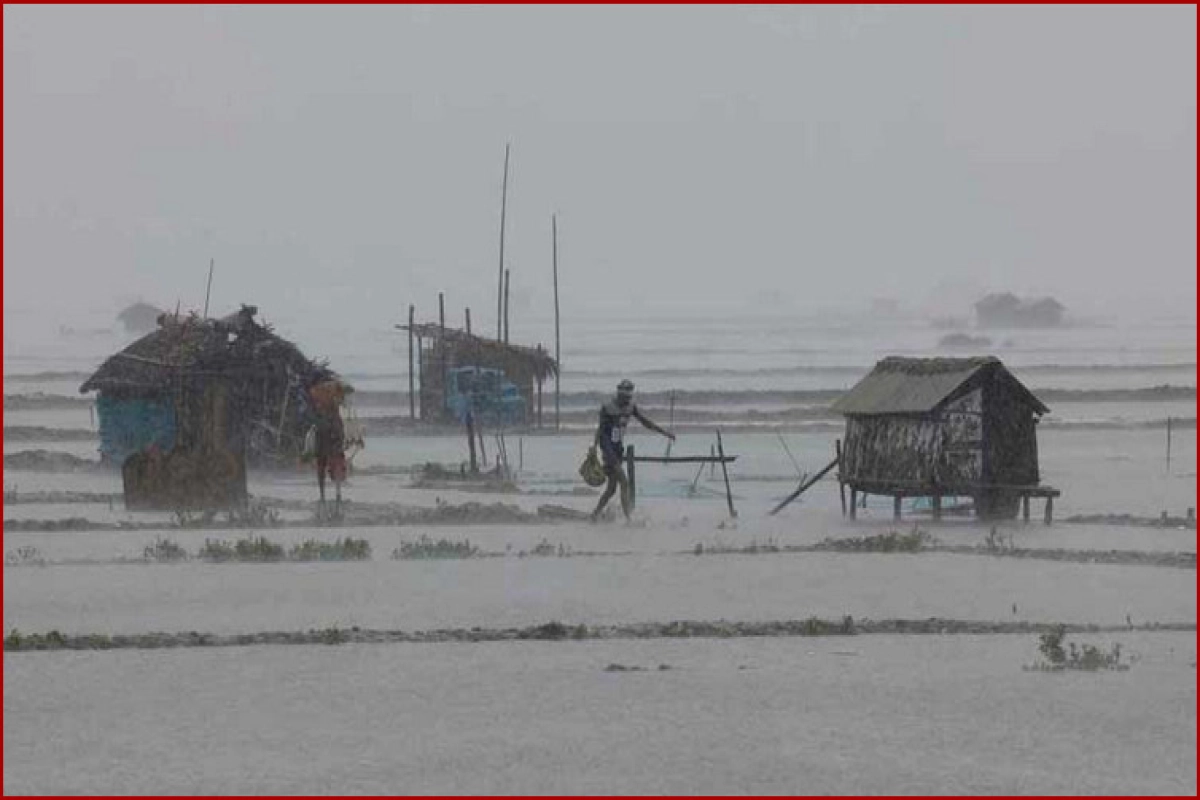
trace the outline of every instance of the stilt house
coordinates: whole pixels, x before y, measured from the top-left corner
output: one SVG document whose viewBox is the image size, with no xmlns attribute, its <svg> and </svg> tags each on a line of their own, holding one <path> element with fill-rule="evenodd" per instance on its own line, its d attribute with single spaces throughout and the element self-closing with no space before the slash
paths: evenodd
<svg viewBox="0 0 1200 800">
<path fill-rule="evenodd" d="M 972 497 L 978 517 L 1014 517 L 1021 500 L 1028 518 L 1028 497 L 1046 497 L 1048 522 L 1053 498 L 1059 491 L 1040 485 L 1036 428 L 1039 418 L 1049 410 L 994 357 L 956 358 L 889 358 L 879 361 L 875 368 L 832 407 L 846 416 L 846 431 L 840 456 L 839 481 L 851 489 L 850 511 L 853 516 L 858 493 L 893 496 L 898 516 L 902 497 L 931 497 L 935 515 L 939 515 L 942 497 Z"/>
</svg>

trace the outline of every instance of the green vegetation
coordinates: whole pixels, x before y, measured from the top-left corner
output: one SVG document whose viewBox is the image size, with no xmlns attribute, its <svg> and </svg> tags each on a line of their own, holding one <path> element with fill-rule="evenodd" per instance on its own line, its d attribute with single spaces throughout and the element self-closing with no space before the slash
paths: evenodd
<svg viewBox="0 0 1200 800">
<path fill-rule="evenodd" d="M 479 549 L 471 544 L 469 540 L 455 541 L 444 539 L 439 539 L 435 542 L 426 535 L 422 535 L 416 542 L 403 541 L 398 549 L 393 550 L 392 559 L 462 559 L 475 557 L 479 555 Z"/>
<path fill-rule="evenodd" d="M 371 547 L 367 540 L 347 537 L 331 543 L 310 539 L 292 547 L 288 554 L 289 560 L 298 561 L 328 561 L 369 560 L 371 556 Z"/>
<path fill-rule="evenodd" d="M 232 561 L 243 562 L 268 562 L 285 560 L 285 553 L 283 547 L 262 537 L 251 537 L 231 543 L 221 540 L 206 539 L 204 545 L 197 554 L 198 558 L 219 563 Z"/>
<path fill-rule="evenodd" d="M 1124 671 L 1129 670 L 1129 665 L 1121 662 L 1121 647 L 1119 643 L 1105 651 L 1089 643 L 1078 646 L 1073 642 L 1067 643 L 1067 648 L 1063 646 L 1066 635 L 1065 627 L 1060 625 L 1053 630 L 1040 635 L 1038 648 L 1045 660 L 1026 667 L 1027 670 L 1056 672 L 1068 670 L 1097 671 L 1103 670 Z"/>
<path fill-rule="evenodd" d="M 28 565 L 44 566 L 46 562 L 38 548 L 31 546 L 21 546 L 12 551 L 8 551 L 5 555 L 5 564 L 13 566 Z"/>
<path fill-rule="evenodd" d="M 144 548 L 143 558 L 148 561 L 166 563 L 187 560 L 189 556 L 184 548 L 171 540 L 156 537 L 155 542 Z"/>
<path fill-rule="evenodd" d="M 880 552 L 884 553 L 901 552 L 918 552 L 934 543 L 933 536 L 915 526 L 910 533 L 903 534 L 893 531 L 885 534 L 837 539 L 827 538 L 816 545 L 813 549 L 845 552 Z"/>
</svg>

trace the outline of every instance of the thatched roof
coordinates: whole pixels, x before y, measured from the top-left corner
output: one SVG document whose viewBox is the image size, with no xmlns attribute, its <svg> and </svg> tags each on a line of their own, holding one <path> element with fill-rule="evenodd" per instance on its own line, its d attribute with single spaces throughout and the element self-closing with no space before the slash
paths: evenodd
<svg viewBox="0 0 1200 800">
<path fill-rule="evenodd" d="M 1049 410 L 993 356 L 965 358 L 913 358 L 891 357 L 879 361 L 873 370 L 832 406 L 835 411 L 852 415 L 928 414 L 954 396 L 959 389 L 982 370 L 996 370 L 1022 394 L 1037 414 L 1045 413 Z"/>
<path fill-rule="evenodd" d="M 543 380 L 558 375 L 558 364 L 545 349 L 510 344 L 469 334 L 462 330 L 445 328 L 435 323 L 417 323 L 412 326 L 412 331 L 415 335 L 436 342 L 443 341 L 447 347 L 459 348 L 467 352 L 482 353 L 497 359 L 510 359 L 524 362 L 538 380 Z M 396 329 L 409 330 L 409 325 L 396 325 Z"/>
<path fill-rule="evenodd" d="M 159 329 L 144 336 L 108 359 L 80 386 L 80 392 L 112 390 L 138 392 L 159 392 L 169 388 L 181 377 L 218 377 L 241 379 L 273 376 L 285 379 L 291 377 L 306 385 L 335 376 L 327 367 L 309 360 L 294 344 L 274 334 L 268 325 L 261 325 L 254 320 L 257 308 L 243 305 L 239 311 L 220 319 L 203 319 L 194 314 L 184 317 L 165 315 L 159 319 Z"/>
</svg>

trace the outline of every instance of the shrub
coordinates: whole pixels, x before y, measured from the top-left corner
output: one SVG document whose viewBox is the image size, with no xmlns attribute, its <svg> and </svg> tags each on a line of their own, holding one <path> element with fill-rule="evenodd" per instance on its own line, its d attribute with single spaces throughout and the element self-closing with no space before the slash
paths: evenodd
<svg viewBox="0 0 1200 800">
<path fill-rule="evenodd" d="M 44 566 L 46 562 L 39 549 L 32 546 L 22 546 L 5 554 L 5 563 L 9 565 L 31 565 Z"/>
<path fill-rule="evenodd" d="M 289 553 L 289 559 L 299 561 L 331 561 L 354 560 L 369 560 L 371 556 L 371 548 L 368 540 L 349 537 L 330 543 L 309 539 L 298 545 L 293 546 Z"/>
<path fill-rule="evenodd" d="M 172 562 L 186 560 L 188 555 L 184 548 L 171 540 L 156 537 L 155 542 L 144 548 L 143 556 L 146 561 L 166 562 Z"/>
<path fill-rule="evenodd" d="M 392 554 L 393 559 L 427 559 L 470 558 L 479 555 L 479 549 L 472 545 L 469 540 L 455 541 L 440 539 L 435 542 L 423 534 L 417 541 L 413 542 L 404 541 Z"/>
<path fill-rule="evenodd" d="M 1025 668 L 1028 670 L 1057 672 L 1067 670 L 1094 671 L 1105 670 L 1124 671 L 1129 669 L 1129 665 L 1121 662 L 1121 646 L 1118 642 L 1106 651 L 1090 644 L 1085 644 L 1078 646 L 1073 642 L 1068 643 L 1065 650 L 1063 646 L 1066 635 L 1066 628 L 1061 625 L 1040 635 L 1038 648 L 1045 659 Z"/>
<path fill-rule="evenodd" d="M 253 537 L 245 539 L 240 539 L 233 543 L 218 540 L 206 539 L 204 545 L 198 553 L 198 557 L 204 560 L 219 562 L 238 561 L 263 562 L 284 560 L 285 555 L 283 547 L 262 537 Z"/>
</svg>

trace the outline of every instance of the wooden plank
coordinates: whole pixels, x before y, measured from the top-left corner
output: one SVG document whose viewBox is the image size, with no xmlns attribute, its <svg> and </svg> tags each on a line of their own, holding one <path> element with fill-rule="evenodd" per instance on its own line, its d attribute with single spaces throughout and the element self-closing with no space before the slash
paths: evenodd
<svg viewBox="0 0 1200 800">
<path fill-rule="evenodd" d="M 822 478 L 838 464 L 838 459 L 836 458 L 825 467 L 798 487 L 795 491 L 778 504 L 769 514 L 774 515 L 783 508 L 792 502 L 804 492 Z M 854 518 L 855 514 L 853 509 L 856 496 L 856 491 L 852 488 L 851 493 L 851 517 Z"/>
<path fill-rule="evenodd" d="M 632 444 L 627 447 L 626 453 L 627 465 L 627 476 L 629 491 L 630 509 L 632 510 L 636 504 L 636 460 L 634 447 Z"/>
<path fill-rule="evenodd" d="M 637 456 L 635 460 L 645 463 L 729 463 L 736 461 L 738 457 L 737 455 L 727 455 L 723 456 Z"/>
</svg>

